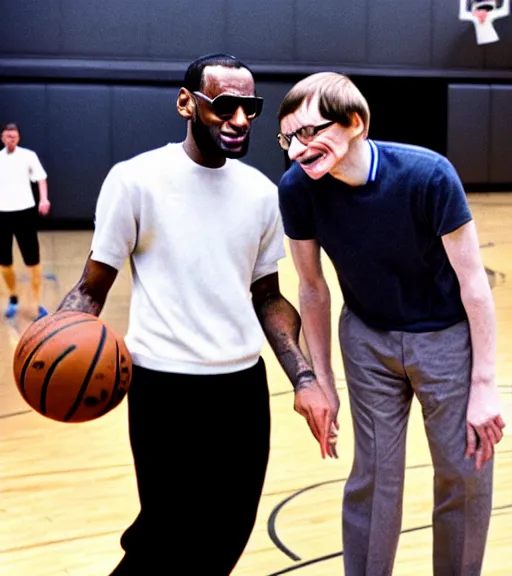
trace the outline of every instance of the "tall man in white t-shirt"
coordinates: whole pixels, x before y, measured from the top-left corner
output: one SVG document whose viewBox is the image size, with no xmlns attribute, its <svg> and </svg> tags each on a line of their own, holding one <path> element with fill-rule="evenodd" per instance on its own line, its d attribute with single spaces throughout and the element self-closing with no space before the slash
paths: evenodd
<svg viewBox="0 0 512 576">
<path fill-rule="evenodd" d="M 120 267 L 130 258 L 133 280 L 129 327 L 126 340 L 135 365 L 128 397 L 130 437 L 142 510 L 120 540 L 125 554 L 112 576 L 159 574 L 229 575 L 242 553 L 252 531 L 264 481 L 269 452 L 270 419 L 267 380 L 261 352 L 265 335 L 295 389 L 295 409 L 305 417 L 325 456 L 335 456 L 330 407 L 298 345 L 300 319 L 294 307 L 279 293 L 278 262 L 285 254 L 276 186 L 263 174 L 238 160 L 247 152 L 252 121 L 260 114 L 263 100 L 255 96 L 254 79 L 249 69 L 234 57 L 220 54 L 203 57 L 190 64 L 176 102 L 179 115 L 187 121 L 187 139 L 142 154 L 114 166 L 104 181 L 98 200 L 92 250 L 80 281 L 64 299 L 58 310 L 79 310 L 99 315 Z"/>
<path fill-rule="evenodd" d="M 0 268 L 9 292 L 9 302 L 4 315 L 8 318 L 15 316 L 18 310 L 18 301 L 16 276 L 13 264 L 13 238 L 16 238 L 23 259 L 30 272 L 32 286 L 38 318 L 46 315 L 47 311 L 41 304 L 41 292 L 42 280 L 39 245 L 37 233 L 37 214 L 46 215 L 50 209 L 47 185 L 47 175 L 36 153 L 28 149 L 19 146 L 20 134 L 16 124 L 11 123 L 2 128 L 1 139 L 4 147 L 0 152 Z M 37 182 L 39 190 L 39 204 L 37 209 L 30 182 Z"/>
</svg>

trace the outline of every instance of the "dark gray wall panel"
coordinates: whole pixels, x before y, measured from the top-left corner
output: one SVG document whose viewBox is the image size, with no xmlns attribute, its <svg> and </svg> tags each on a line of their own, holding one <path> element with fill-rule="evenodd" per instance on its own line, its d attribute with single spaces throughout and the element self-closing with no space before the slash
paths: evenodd
<svg viewBox="0 0 512 576">
<path fill-rule="evenodd" d="M 499 86 L 495 85 L 491 87 L 491 129 L 490 164 L 490 181 L 493 183 L 512 183 L 512 85 L 508 86 Z"/>
<path fill-rule="evenodd" d="M 432 66 L 442 68 L 481 68 L 484 63 L 484 49 L 476 43 L 476 37 L 473 23 L 460 21 L 458 17 L 459 1 L 433 0 L 433 19 Z"/>
<path fill-rule="evenodd" d="M 192 3 L 188 0 L 159 0 L 148 3 L 146 7 L 150 23 L 150 54 L 159 57 L 166 57 L 172 59 L 188 59 L 192 60 L 203 54 L 221 51 L 224 39 L 224 29 L 225 25 L 223 3 L 215 0 L 196 0 Z"/>
<path fill-rule="evenodd" d="M 106 80 L 157 82 L 167 79 L 167 70 L 176 77 L 176 69 L 199 55 L 226 50 L 258 66 L 259 71 L 280 81 L 282 73 L 298 75 L 307 73 L 312 68 L 336 66 L 341 70 L 351 67 L 357 72 L 409 76 L 432 75 L 483 78 L 488 82 L 511 79 L 512 28 L 509 17 L 495 22 L 501 40 L 493 45 L 477 46 L 473 23 L 458 21 L 458 0 L 410 0 L 406 2 L 394 0 L 324 0 L 320 3 L 307 0 L 127 0 L 121 2 L 98 0 L 83 2 L 76 0 L 0 0 L 0 55 L 9 56 L 4 62 L 0 57 L 0 74 L 31 80 L 35 78 L 82 79 L 95 82 Z"/>
<path fill-rule="evenodd" d="M 447 156 L 452 162 L 458 171 L 464 183 L 484 183 L 489 181 L 489 156 L 490 144 L 489 125 L 490 103 L 490 87 L 485 85 L 449 85 L 448 104 Z"/>
<path fill-rule="evenodd" d="M 277 111 L 280 104 L 287 91 L 291 88 L 292 84 L 282 83 L 259 82 L 258 87 L 258 93 L 265 98 L 264 108 L 262 114 L 253 124 L 251 139 L 251 143 L 248 154 L 244 161 L 260 170 L 277 184 L 285 168 L 284 155 L 277 142 L 277 135 L 279 128 L 277 120 Z"/>
<path fill-rule="evenodd" d="M 171 141 L 179 141 L 185 138 L 186 132 L 186 122 L 177 113 L 176 108 L 177 88 L 139 87 L 120 86 L 113 88 L 112 101 L 112 159 L 114 163 L 131 157 L 142 152 L 164 145 Z"/>
<path fill-rule="evenodd" d="M 0 86 L 0 126 L 10 122 L 15 122 L 19 127 L 21 135 L 20 145 L 32 149 L 37 152 L 42 162 L 46 165 L 49 154 L 46 137 L 47 133 L 46 102 L 46 87 L 42 85 L 18 84 L 5 84 Z"/>
<path fill-rule="evenodd" d="M 79 2 L 75 0 L 62 0 L 62 18 L 63 54 L 86 56 L 91 55 L 99 55 L 107 57 L 118 56 L 143 56 L 149 54 L 149 28 L 146 3 L 139 0 L 125 0 L 118 2 L 99 0 L 89 0 L 85 2 Z"/>
<path fill-rule="evenodd" d="M 111 124 L 110 89 L 103 86 L 56 85 L 47 87 L 48 101 L 48 123 L 51 128 L 48 135 L 49 148 L 53 151 L 49 168 L 52 176 L 49 191 L 52 198 L 52 216 L 56 218 L 86 219 L 93 217 L 94 209 L 100 186 L 111 165 Z"/>
<path fill-rule="evenodd" d="M 9 54 L 51 54 L 58 53 L 60 46 L 59 15 L 59 0 L 25 0 L 21 2 L 6 0 L 0 0 L 0 53 Z"/>
<path fill-rule="evenodd" d="M 251 59 L 257 61 L 267 60 L 282 61 L 290 60 L 294 58 L 293 49 L 293 0 L 226 0 L 225 19 L 225 39 L 227 50 L 243 59 Z"/>
<path fill-rule="evenodd" d="M 369 22 L 367 36 L 369 64 L 405 65 L 429 67 L 431 58 L 431 19 L 432 15 L 431 2 L 424 0 L 409 0 L 405 2 L 397 2 L 397 0 L 373 0 L 369 9 Z"/>
<path fill-rule="evenodd" d="M 485 53 L 485 64 L 486 68 L 497 69 L 510 70 L 512 66 L 512 16 L 495 20 L 494 25 L 499 37 L 499 41 L 495 43 L 486 46 Z"/>
<path fill-rule="evenodd" d="M 347 63 L 363 64 L 366 60 L 368 0 L 359 0 L 355 2 L 340 2 L 340 0 L 322 0 L 320 10 L 317 3 L 307 0 L 296 0 L 296 14 L 295 49 L 298 59 L 306 62 Z"/>
</svg>

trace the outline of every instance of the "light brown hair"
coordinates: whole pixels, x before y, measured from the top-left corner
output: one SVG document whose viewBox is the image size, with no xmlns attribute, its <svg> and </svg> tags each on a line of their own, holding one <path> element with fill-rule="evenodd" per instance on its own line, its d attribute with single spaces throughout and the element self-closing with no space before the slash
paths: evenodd
<svg viewBox="0 0 512 576">
<path fill-rule="evenodd" d="M 317 97 L 319 104 L 319 111 L 323 117 L 347 127 L 352 126 L 353 116 L 356 112 L 360 116 L 365 128 L 364 133 L 368 134 L 370 118 L 370 111 L 367 101 L 357 87 L 347 76 L 332 72 L 321 72 L 306 77 L 293 86 L 283 99 L 278 112 L 279 123 L 285 117 L 295 112 L 303 103 L 307 103 Z"/>
</svg>

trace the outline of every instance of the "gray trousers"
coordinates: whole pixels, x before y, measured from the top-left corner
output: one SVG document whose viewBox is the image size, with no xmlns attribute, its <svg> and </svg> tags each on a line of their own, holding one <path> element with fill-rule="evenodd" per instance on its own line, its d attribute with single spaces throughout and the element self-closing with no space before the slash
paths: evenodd
<svg viewBox="0 0 512 576">
<path fill-rule="evenodd" d="M 340 342 L 349 395 L 355 438 L 355 452 L 353 466 L 345 486 L 343 505 L 343 539 L 345 576 L 391 576 L 401 528 L 405 459 L 406 432 L 413 394 L 420 402 L 434 470 L 433 565 L 435 576 L 480 576 L 492 506 L 493 461 L 488 462 L 481 472 L 476 472 L 473 459 L 465 459 L 466 439 L 466 416 L 470 384 L 471 352 L 468 323 L 462 322 L 439 332 L 413 333 L 375 330 L 369 327 L 344 306 L 340 321 Z"/>
</svg>

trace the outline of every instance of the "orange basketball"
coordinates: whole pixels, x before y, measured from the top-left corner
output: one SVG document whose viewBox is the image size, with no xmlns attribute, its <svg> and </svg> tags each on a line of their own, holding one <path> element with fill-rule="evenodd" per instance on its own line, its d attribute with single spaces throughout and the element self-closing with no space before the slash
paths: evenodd
<svg viewBox="0 0 512 576">
<path fill-rule="evenodd" d="M 122 338 L 118 337 L 106 323 L 92 315 L 74 311 L 63 311 L 43 318 L 30 325 L 20 338 L 13 357 L 13 367 L 15 382 L 22 396 L 31 407 L 42 415 L 60 422 L 81 422 L 94 420 L 116 407 L 125 397 L 131 380 L 132 370 L 131 357 Z"/>
</svg>

